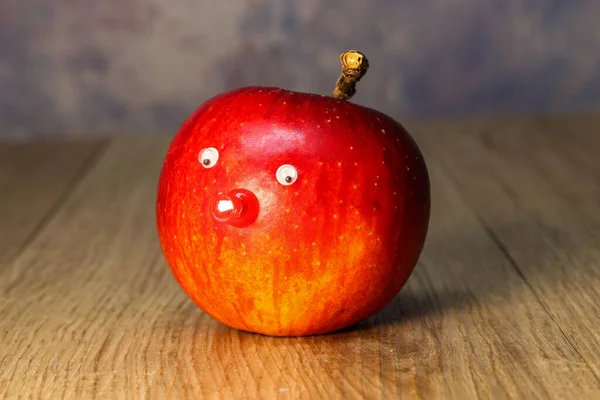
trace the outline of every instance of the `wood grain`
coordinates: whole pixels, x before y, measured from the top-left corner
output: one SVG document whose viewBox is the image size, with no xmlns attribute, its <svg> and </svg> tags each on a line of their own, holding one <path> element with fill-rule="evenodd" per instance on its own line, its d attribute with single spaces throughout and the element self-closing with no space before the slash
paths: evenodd
<svg viewBox="0 0 600 400">
<path fill-rule="evenodd" d="M 578 133 L 581 145 L 565 142 L 546 119 L 525 119 L 512 121 L 483 119 L 463 122 L 415 123 L 411 127 L 429 162 L 434 202 L 430 232 L 420 263 L 401 294 L 380 314 L 340 333 L 306 338 L 274 338 L 235 331 L 213 321 L 191 303 L 176 284 L 162 258 L 155 234 L 154 209 L 156 182 L 169 138 L 131 137 L 114 140 L 104 154 L 22 252 L 0 271 L 0 398 L 126 398 L 337 399 L 370 398 L 465 399 L 490 398 L 542 399 L 593 398 L 600 396 L 597 366 L 600 353 L 595 326 L 600 326 L 597 298 L 598 226 L 600 215 L 590 215 L 599 197 L 594 181 L 600 175 L 592 154 L 597 143 L 589 133 Z M 11 209 L 27 208 L 26 204 L 11 203 Z"/>
<path fill-rule="evenodd" d="M 0 146 L 0 266 L 16 254 L 38 230 L 60 204 L 62 197 L 77 180 L 88 164 L 92 162 L 102 144 L 96 141 L 74 142 L 47 141 L 31 143 L 21 142 L 5 143 Z"/>
<path fill-rule="evenodd" d="M 600 380 L 600 257 L 600 164 L 597 157 L 600 151 L 600 118 L 588 116 L 527 120 L 482 121 L 468 125 L 445 125 L 435 138 L 427 136 L 429 147 L 451 173 L 464 198 L 500 247 L 504 249 L 508 257 L 547 310 L 555 323 Z M 468 157 L 456 157 L 455 154 L 468 154 Z"/>
</svg>

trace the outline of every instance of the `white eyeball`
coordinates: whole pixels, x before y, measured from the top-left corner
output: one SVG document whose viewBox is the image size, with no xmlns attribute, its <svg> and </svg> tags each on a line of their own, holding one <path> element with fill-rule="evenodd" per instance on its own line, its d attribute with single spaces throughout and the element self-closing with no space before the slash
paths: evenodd
<svg viewBox="0 0 600 400">
<path fill-rule="evenodd" d="M 198 155 L 198 159 L 202 166 L 206 168 L 211 168 L 216 165 L 219 157 L 219 153 L 217 149 L 210 147 L 211 148 L 206 148 L 200 151 Z"/>
<path fill-rule="evenodd" d="M 298 176 L 298 172 L 294 166 L 288 164 L 284 164 L 278 168 L 276 173 L 276 177 L 279 183 L 286 186 L 293 184 L 297 180 Z"/>
</svg>

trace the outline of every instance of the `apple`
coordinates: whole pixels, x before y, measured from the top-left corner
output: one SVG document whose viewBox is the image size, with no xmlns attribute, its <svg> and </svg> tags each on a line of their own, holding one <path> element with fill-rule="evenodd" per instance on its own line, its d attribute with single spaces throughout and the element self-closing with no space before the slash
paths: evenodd
<svg viewBox="0 0 600 400">
<path fill-rule="evenodd" d="M 213 318 L 233 328 L 275 336 L 299 336 L 329 333 L 353 325 L 373 315 L 390 303 L 410 276 L 422 251 L 428 227 L 430 210 L 430 185 L 425 161 L 415 141 L 400 123 L 380 112 L 348 101 L 360 76 L 353 75 L 357 68 L 340 77 L 333 97 L 268 87 L 244 87 L 217 95 L 200 106 L 184 123 L 169 146 L 160 176 L 156 206 L 158 234 L 163 254 L 177 282 L 194 303 Z M 355 52 L 353 61 L 367 61 L 361 53 Z"/>
</svg>

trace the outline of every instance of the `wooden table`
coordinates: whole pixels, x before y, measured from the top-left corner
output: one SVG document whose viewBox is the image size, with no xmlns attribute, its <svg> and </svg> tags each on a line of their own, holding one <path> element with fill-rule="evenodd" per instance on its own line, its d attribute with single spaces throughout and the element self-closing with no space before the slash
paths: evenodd
<svg viewBox="0 0 600 400">
<path fill-rule="evenodd" d="M 172 277 L 162 257 L 155 233 L 154 203 L 157 178 L 170 137 L 129 135 L 112 140 L 68 141 L 0 144 L 0 398 L 69 398 L 73 399 L 166 398 L 296 399 L 377 398 L 469 399 L 476 398 L 600 399 L 600 114 L 557 117 L 474 119 L 457 121 L 407 122 L 429 163 L 432 185 L 432 219 L 425 250 L 411 279 L 391 305 L 374 317 L 345 332 L 309 338 L 273 338 L 236 331 L 214 322 L 191 303 Z"/>
</svg>

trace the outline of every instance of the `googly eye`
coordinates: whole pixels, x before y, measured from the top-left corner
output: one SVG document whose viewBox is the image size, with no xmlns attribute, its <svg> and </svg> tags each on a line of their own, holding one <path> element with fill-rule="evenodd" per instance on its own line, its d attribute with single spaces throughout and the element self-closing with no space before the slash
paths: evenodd
<svg viewBox="0 0 600 400">
<path fill-rule="evenodd" d="M 206 148 L 200 151 L 198 155 L 198 159 L 202 166 L 206 168 L 211 168 L 216 165 L 219 157 L 219 153 L 217 149 L 210 147 L 212 148 Z"/>
<path fill-rule="evenodd" d="M 284 164 L 279 167 L 276 173 L 276 177 L 279 183 L 286 186 L 293 184 L 297 180 L 298 174 L 297 169 L 293 166 L 288 164 Z"/>
</svg>

